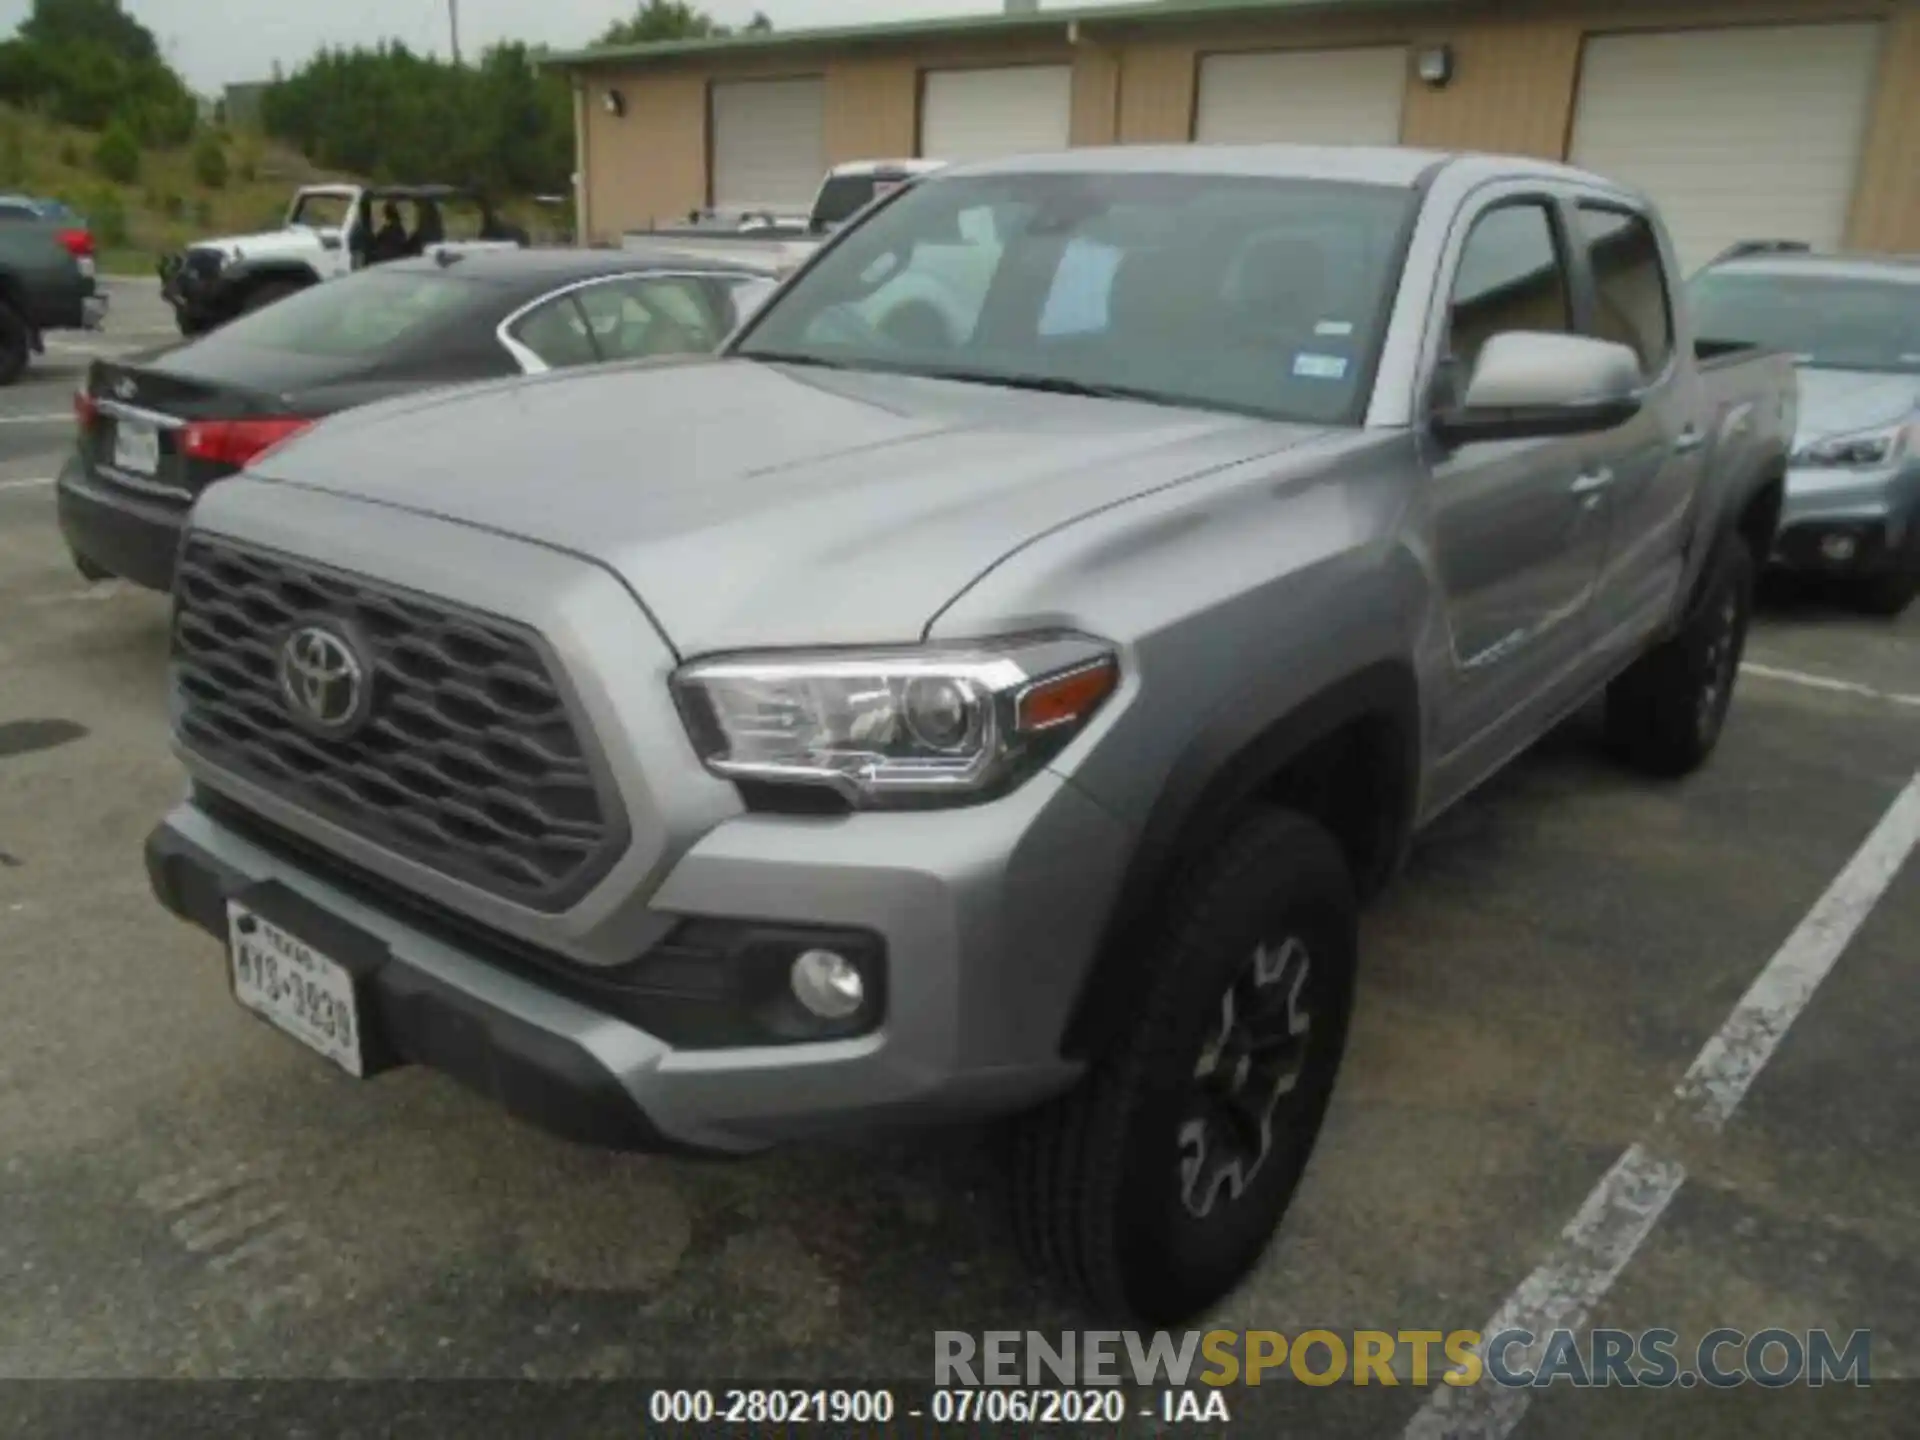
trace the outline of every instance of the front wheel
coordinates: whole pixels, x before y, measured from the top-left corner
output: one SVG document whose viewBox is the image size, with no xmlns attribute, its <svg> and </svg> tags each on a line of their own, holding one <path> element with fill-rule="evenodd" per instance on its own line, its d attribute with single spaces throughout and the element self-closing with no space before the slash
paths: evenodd
<svg viewBox="0 0 1920 1440">
<path fill-rule="evenodd" d="M 29 365 L 33 342 L 33 333 L 22 316 L 9 305 L 0 301 L 0 387 L 12 386 L 23 377 Z"/>
<path fill-rule="evenodd" d="M 1650 774 L 1676 778 L 1697 769 L 1713 751 L 1722 731 L 1737 678 L 1751 614 L 1754 579 L 1752 558 L 1741 538 L 1727 538 L 1680 631 L 1643 656 L 1607 688 L 1606 711 L 1608 737 L 1631 764 Z"/>
<path fill-rule="evenodd" d="M 1157 1326 L 1179 1322 L 1216 1302 L 1244 1278 L 1263 1254 L 1299 1182 L 1324 1114 L 1342 1053 L 1353 995 L 1357 922 L 1353 882 L 1338 846 L 1320 825 L 1292 811 L 1259 811 L 1246 820 L 1176 889 L 1153 932 L 1136 1011 L 1075 1090 L 1017 1123 L 1015 1193 L 1017 1229 L 1031 1265 L 1102 1311 Z"/>
<path fill-rule="evenodd" d="M 1891 557 L 1889 569 L 1858 584 L 1855 596 L 1857 607 L 1866 613 L 1891 618 L 1900 616 L 1920 593 L 1920 515 L 1910 522 L 1907 542 L 1898 554 Z"/>
</svg>

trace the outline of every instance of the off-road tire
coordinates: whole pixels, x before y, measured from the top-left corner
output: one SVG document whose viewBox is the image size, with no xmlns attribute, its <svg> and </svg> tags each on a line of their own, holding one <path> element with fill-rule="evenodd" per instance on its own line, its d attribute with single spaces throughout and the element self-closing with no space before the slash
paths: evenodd
<svg viewBox="0 0 1920 1440">
<path fill-rule="evenodd" d="M 29 366 L 33 343 L 33 333 L 20 313 L 9 303 L 0 300 L 0 387 L 12 386 L 20 381 Z"/>
<path fill-rule="evenodd" d="M 1246 1277 L 1269 1243 L 1297 1186 L 1323 1117 L 1344 1045 L 1353 992 L 1357 915 L 1353 881 L 1341 850 L 1320 824 L 1292 811 L 1254 811 L 1177 883 L 1147 936 L 1139 1006 L 1072 1092 L 1015 1122 L 1014 1137 L 1014 1220 L 1024 1254 L 1033 1269 L 1078 1294 L 1095 1312 L 1157 1326 L 1176 1323 L 1210 1306 Z M 1188 1138 L 1198 1116 L 1223 1114 L 1204 1087 L 1250 1073 L 1225 1064 L 1224 1003 L 1229 992 L 1257 997 L 1241 1006 L 1250 1019 L 1280 1005 L 1268 1022 L 1300 1039 L 1298 1071 L 1291 1091 L 1257 1078 L 1249 1088 L 1268 1105 L 1270 1143 L 1234 1185 L 1202 1167 L 1219 1157 Z M 1306 958 L 1299 982 L 1283 969 L 1278 980 L 1247 988 L 1275 953 Z M 1215 1176 L 1203 1197 L 1194 1177 Z"/>
<path fill-rule="evenodd" d="M 1606 697 L 1607 734 L 1615 749 L 1633 766 L 1651 775 L 1676 778 L 1696 770 L 1710 756 L 1720 737 L 1737 679 L 1752 609 L 1755 566 L 1743 540 L 1730 536 L 1724 541 L 1680 631 L 1643 656 L 1609 686 Z"/>
</svg>

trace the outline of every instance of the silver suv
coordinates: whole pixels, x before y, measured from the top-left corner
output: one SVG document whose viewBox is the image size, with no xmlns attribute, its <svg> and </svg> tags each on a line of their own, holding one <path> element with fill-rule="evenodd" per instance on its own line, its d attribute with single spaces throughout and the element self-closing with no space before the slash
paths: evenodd
<svg viewBox="0 0 1920 1440">
<path fill-rule="evenodd" d="M 1563 167 L 1397 150 L 1099 150 L 943 171 L 886 200 L 827 244 L 715 358 L 574 372 L 397 401 L 326 421 L 200 498 L 179 558 L 172 705 L 192 789 L 147 847 L 159 898 L 225 940 L 238 1001 L 358 1076 L 407 1060 L 439 1068 L 561 1134 L 613 1146 L 743 1152 L 840 1128 L 1005 1113 L 1017 1126 L 1019 1229 L 1036 1264 L 1100 1306 L 1162 1324 L 1212 1303 L 1258 1259 L 1299 1179 L 1332 1087 L 1354 992 L 1357 902 L 1390 874 L 1411 833 L 1600 689 L 1622 751 L 1665 775 L 1697 766 L 1717 740 L 1739 663 L 1754 557 L 1770 546 L 1793 421 L 1793 372 L 1784 358 L 1734 349 L 1697 361 L 1663 229 L 1641 198 Z"/>
</svg>

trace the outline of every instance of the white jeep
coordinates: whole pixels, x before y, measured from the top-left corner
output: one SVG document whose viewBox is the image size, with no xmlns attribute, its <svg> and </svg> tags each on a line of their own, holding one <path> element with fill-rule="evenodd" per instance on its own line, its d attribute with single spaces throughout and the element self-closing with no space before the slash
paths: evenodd
<svg viewBox="0 0 1920 1440">
<path fill-rule="evenodd" d="M 298 290 L 370 265 L 412 256 L 527 245 L 526 233 L 497 216 L 484 197 L 471 190 L 448 185 L 370 186 L 323 184 L 298 189 L 280 230 L 202 240 L 160 261 L 163 296 L 175 311 L 181 333 L 193 336 Z M 402 206 L 412 208 L 413 222 L 409 227 Z"/>
</svg>

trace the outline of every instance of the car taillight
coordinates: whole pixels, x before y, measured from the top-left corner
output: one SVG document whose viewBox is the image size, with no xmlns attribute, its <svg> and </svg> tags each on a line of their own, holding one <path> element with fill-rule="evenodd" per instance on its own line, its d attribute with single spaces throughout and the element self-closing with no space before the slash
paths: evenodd
<svg viewBox="0 0 1920 1440">
<path fill-rule="evenodd" d="M 275 417 L 255 419 L 192 421 L 179 431 L 178 450 L 185 458 L 242 468 L 268 449 L 310 427 L 314 420 L 296 417 Z"/>
<path fill-rule="evenodd" d="M 95 256 L 95 242 L 89 231 L 82 229 L 65 229 L 58 232 L 58 242 L 76 259 Z"/>
<path fill-rule="evenodd" d="M 89 430 L 99 413 L 98 404 L 94 397 L 84 389 L 75 392 L 73 399 L 73 409 L 80 429 L 84 431 Z"/>
</svg>

